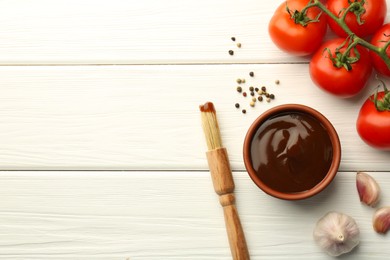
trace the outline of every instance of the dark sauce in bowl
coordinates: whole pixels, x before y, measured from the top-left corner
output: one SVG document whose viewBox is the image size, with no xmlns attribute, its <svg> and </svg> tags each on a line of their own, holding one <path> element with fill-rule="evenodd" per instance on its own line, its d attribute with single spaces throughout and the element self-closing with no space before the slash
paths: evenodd
<svg viewBox="0 0 390 260">
<path fill-rule="evenodd" d="M 292 111 L 272 116 L 263 122 L 257 130 L 251 142 L 250 148 L 252 165 L 259 179 L 270 188 L 285 193 L 297 193 L 312 189 L 324 179 L 328 172 L 331 166 L 333 157 L 332 142 L 326 128 L 315 118 L 305 113 L 297 111 Z"/>
</svg>

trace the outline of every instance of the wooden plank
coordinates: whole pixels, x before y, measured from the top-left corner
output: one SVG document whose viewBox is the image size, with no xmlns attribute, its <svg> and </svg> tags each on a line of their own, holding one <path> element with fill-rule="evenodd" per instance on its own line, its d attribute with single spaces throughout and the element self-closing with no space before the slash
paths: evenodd
<svg viewBox="0 0 390 260">
<path fill-rule="evenodd" d="M 133 260 L 166 259 L 231 259 L 223 221 L 223 213 L 212 187 L 209 172 L 4 172 L 0 173 L 0 259 L 129 259 Z M 355 173 L 347 172 L 339 173 L 331 186 L 321 194 L 305 201 L 293 202 L 279 200 L 266 195 L 255 186 L 247 175 L 241 172 L 233 174 L 236 184 L 237 205 L 245 232 L 252 259 L 333 259 L 322 252 L 313 242 L 312 231 L 317 220 L 327 212 L 333 210 L 340 211 L 355 218 L 361 230 L 361 243 L 357 250 L 344 259 L 384 259 L 390 254 L 389 237 L 378 235 L 372 230 L 371 219 L 374 209 L 362 205 L 359 201 L 355 185 Z M 390 200 L 390 183 L 387 172 L 371 173 L 377 179 L 383 190 L 382 205 L 387 205 Z"/>
<path fill-rule="evenodd" d="M 158 1 L 148 0 L 139 1 L 105 0 L 55 0 L 15 0 L 0 2 L 0 14 L 2 26 L 0 32 L 0 64 L 150 64 L 195 63 L 269 63 L 292 62 L 307 62 L 307 58 L 298 58 L 283 53 L 274 46 L 269 38 L 267 29 L 268 23 L 275 9 L 282 1 L 269 1 L 245 0 L 237 1 L 213 0 L 189 0 L 184 3 L 179 0 Z M 235 48 L 235 43 L 230 40 L 233 35 L 243 44 L 241 49 Z M 235 50 L 236 54 L 232 57 L 228 53 L 229 48 Z"/>
<path fill-rule="evenodd" d="M 199 105 L 207 101 L 213 101 L 216 106 L 224 143 L 228 150 L 233 170 L 244 170 L 242 155 L 242 145 L 247 130 L 256 117 L 269 108 L 286 103 L 299 103 L 309 105 L 323 113 L 335 126 L 341 139 L 343 152 L 341 167 L 342 171 L 371 170 L 389 170 L 388 154 L 367 147 L 356 134 L 355 121 L 361 104 L 368 94 L 364 93 L 353 100 L 342 100 L 326 94 L 311 84 L 305 64 L 296 65 L 236 65 L 200 66 L 196 65 L 180 66 L 78 66 L 0 67 L 0 83 L 1 87 L 0 104 L 0 168 L 4 170 L 137 170 L 207 170 L 205 157 L 206 145 L 201 127 Z M 271 103 L 264 102 L 253 108 L 248 107 L 249 101 L 236 92 L 236 77 L 244 77 L 248 80 L 242 87 L 265 85 L 277 98 Z M 233 106 L 238 101 L 248 112 L 245 116 Z M 366 92 L 371 92 L 378 82 L 372 80 Z M 247 76 L 249 71 L 255 71 L 254 79 Z M 275 85 L 274 79 L 280 79 L 281 85 Z"/>
</svg>

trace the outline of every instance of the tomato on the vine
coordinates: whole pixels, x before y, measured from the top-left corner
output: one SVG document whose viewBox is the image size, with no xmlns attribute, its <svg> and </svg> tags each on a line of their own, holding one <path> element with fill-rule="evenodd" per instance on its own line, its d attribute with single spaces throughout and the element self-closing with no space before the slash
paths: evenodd
<svg viewBox="0 0 390 260">
<path fill-rule="evenodd" d="M 360 37 L 365 37 L 373 34 L 383 25 L 387 12 L 387 7 L 386 0 L 356 0 L 356 2 L 363 2 L 362 8 L 357 7 L 355 10 L 355 8 L 346 14 L 345 22 L 347 26 L 351 29 L 353 33 Z M 327 0 L 327 7 L 335 16 L 340 17 L 344 14 L 346 9 L 348 8 L 350 4 L 349 2 L 355 2 L 350 0 Z M 331 29 L 333 31 L 338 35 L 342 37 L 346 37 L 347 35 L 341 27 L 332 19 L 328 19 L 328 22 Z M 359 25 L 358 19 L 363 23 Z"/>
<path fill-rule="evenodd" d="M 357 131 L 362 140 L 369 145 L 375 148 L 383 150 L 390 150 L 390 93 L 385 88 L 385 91 L 380 92 L 368 98 L 362 106 L 358 116 L 356 125 Z M 375 102 L 380 102 L 380 106 L 376 105 Z"/>
<path fill-rule="evenodd" d="M 359 45 L 355 46 L 357 50 L 351 49 L 349 58 L 344 57 L 340 58 L 347 48 L 346 40 L 341 38 L 337 38 L 328 41 L 323 44 L 313 56 L 310 65 L 310 74 L 311 78 L 315 84 L 324 90 L 332 94 L 345 98 L 352 97 L 361 91 L 366 84 L 370 76 L 372 69 L 369 53 L 366 49 Z M 353 60 L 357 58 L 356 50 L 358 52 L 359 59 L 349 63 L 349 60 Z M 338 62 L 339 67 L 335 66 L 334 62 Z M 336 50 L 340 51 L 339 55 L 336 55 Z"/>
<path fill-rule="evenodd" d="M 384 25 L 376 32 L 371 40 L 371 44 L 372 44 L 378 47 L 382 47 L 387 43 L 385 42 L 390 41 L 390 25 L 389 23 Z M 390 70 L 387 66 L 386 64 L 379 55 L 372 51 L 370 51 L 370 55 L 372 63 L 375 69 L 381 74 L 390 77 Z M 389 58 L 390 56 L 390 48 L 386 48 L 386 54 Z"/>
<path fill-rule="evenodd" d="M 321 44 L 326 33 L 327 27 L 326 16 L 322 14 L 320 9 L 316 7 L 309 8 L 305 14 L 300 12 L 309 2 L 311 0 L 287 0 L 278 7 L 270 21 L 268 29 L 272 41 L 281 49 L 288 53 L 299 56 L 303 56 L 311 54 L 316 51 Z"/>
</svg>

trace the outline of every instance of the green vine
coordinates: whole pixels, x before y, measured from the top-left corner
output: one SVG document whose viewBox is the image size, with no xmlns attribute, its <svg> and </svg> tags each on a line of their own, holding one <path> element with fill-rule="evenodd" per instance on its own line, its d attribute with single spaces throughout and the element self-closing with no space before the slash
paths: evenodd
<svg viewBox="0 0 390 260">
<path fill-rule="evenodd" d="M 378 86 L 377 90 L 371 100 L 374 103 L 377 110 L 382 112 L 385 111 L 390 111 L 390 92 L 387 88 L 383 80 L 378 79 L 382 84 L 382 86 L 384 90 L 384 95 L 382 99 L 379 99 L 378 96 L 378 90 L 380 86 Z"/>
<path fill-rule="evenodd" d="M 348 13 L 351 12 L 355 14 L 357 18 L 357 23 L 362 24 L 365 22 L 361 20 L 361 15 L 365 13 L 366 9 L 362 6 L 365 4 L 365 0 L 358 1 L 356 0 L 354 1 L 348 0 L 349 5 L 345 10 L 341 10 L 342 16 L 338 17 L 329 10 L 326 7 L 320 0 L 310 0 L 306 7 L 301 10 L 296 16 L 306 16 L 307 10 L 310 8 L 316 7 L 323 11 L 319 14 L 325 13 L 328 17 L 336 22 L 344 31 L 348 36 L 350 42 L 346 52 L 337 54 L 340 61 L 346 61 L 346 65 L 344 66 L 347 70 L 351 69 L 350 64 L 357 61 L 354 56 L 352 59 L 348 60 L 345 56 L 349 56 L 350 50 L 354 49 L 357 54 L 356 46 L 360 45 L 376 53 L 385 63 L 390 70 L 390 57 L 387 56 L 386 51 L 390 44 L 390 41 L 386 42 L 386 44 L 382 47 L 378 47 L 368 42 L 354 34 L 348 26 L 346 25 L 345 20 Z M 335 66 L 340 66 L 340 64 L 335 64 Z M 318 17 L 312 21 L 320 18 Z M 292 14 L 291 10 L 289 13 Z"/>
</svg>

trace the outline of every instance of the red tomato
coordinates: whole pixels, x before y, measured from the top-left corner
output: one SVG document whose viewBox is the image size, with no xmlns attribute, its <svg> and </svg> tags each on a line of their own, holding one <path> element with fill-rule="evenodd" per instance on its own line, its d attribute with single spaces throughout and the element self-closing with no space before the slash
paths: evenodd
<svg viewBox="0 0 390 260">
<path fill-rule="evenodd" d="M 345 39 L 337 38 L 338 39 L 333 39 L 323 44 L 313 56 L 310 65 L 310 75 L 314 83 L 324 90 L 340 97 L 346 98 L 354 96 L 362 90 L 366 84 L 370 76 L 372 69 L 370 61 L 369 52 L 364 48 L 358 45 L 356 49 L 360 52 L 360 60 L 351 64 L 351 69 L 347 71 L 344 67 L 338 68 L 334 66 L 332 61 L 329 57 L 329 53 L 323 49 L 329 48 L 333 57 L 335 57 L 335 49 L 339 47 L 344 43 Z M 347 46 L 343 46 L 339 51 L 344 52 Z M 355 57 L 353 49 L 350 56 Z"/>
<path fill-rule="evenodd" d="M 389 41 L 390 39 L 389 34 L 390 36 L 390 24 L 386 24 L 380 28 L 374 35 L 371 41 L 371 44 L 376 45 L 374 46 L 383 47 L 386 43 L 383 41 Z M 374 67 L 379 73 L 390 77 L 390 71 L 389 69 L 383 60 L 375 52 L 371 51 L 370 52 L 370 56 Z M 390 57 L 390 48 L 387 48 L 386 51 L 387 56 Z"/>
<path fill-rule="evenodd" d="M 372 100 L 374 96 L 374 95 L 367 99 L 361 108 L 358 116 L 356 125 L 357 131 L 362 140 L 372 147 L 379 149 L 386 150 L 390 150 L 390 106 L 387 106 L 389 110 L 383 111 L 378 111 L 375 106 L 374 102 Z M 378 100 L 383 100 L 386 93 L 382 91 L 378 93 Z"/>
<path fill-rule="evenodd" d="M 321 44 L 327 29 L 327 24 L 325 15 L 321 15 L 319 21 L 309 23 L 305 26 L 296 23 L 286 9 L 286 3 L 292 14 L 296 10 L 300 11 L 308 4 L 309 0 L 288 0 L 280 5 L 275 12 L 269 23 L 269 27 L 268 28 L 270 36 L 275 45 L 284 51 L 299 56 L 303 56 L 308 55 L 316 51 Z M 321 11 L 316 7 L 314 8 L 309 8 L 307 12 L 307 17 L 311 19 L 315 19 Z"/>
<path fill-rule="evenodd" d="M 387 7 L 386 0 L 365 0 L 363 7 L 366 11 L 360 16 L 362 22 L 365 22 L 361 25 L 358 24 L 356 15 L 352 12 L 347 13 L 345 20 L 346 24 L 356 35 L 360 37 L 364 37 L 370 35 L 374 33 L 382 26 L 386 16 L 387 12 Z M 348 0 L 327 0 L 327 7 L 335 16 L 341 17 L 345 10 L 349 5 Z M 334 20 L 329 18 L 328 22 L 331 29 L 333 31 L 338 35 L 342 37 L 346 37 L 347 35 L 343 30 Z M 361 2 L 361 0 L 357 0 L 355 1 Z"/>
</svg>

